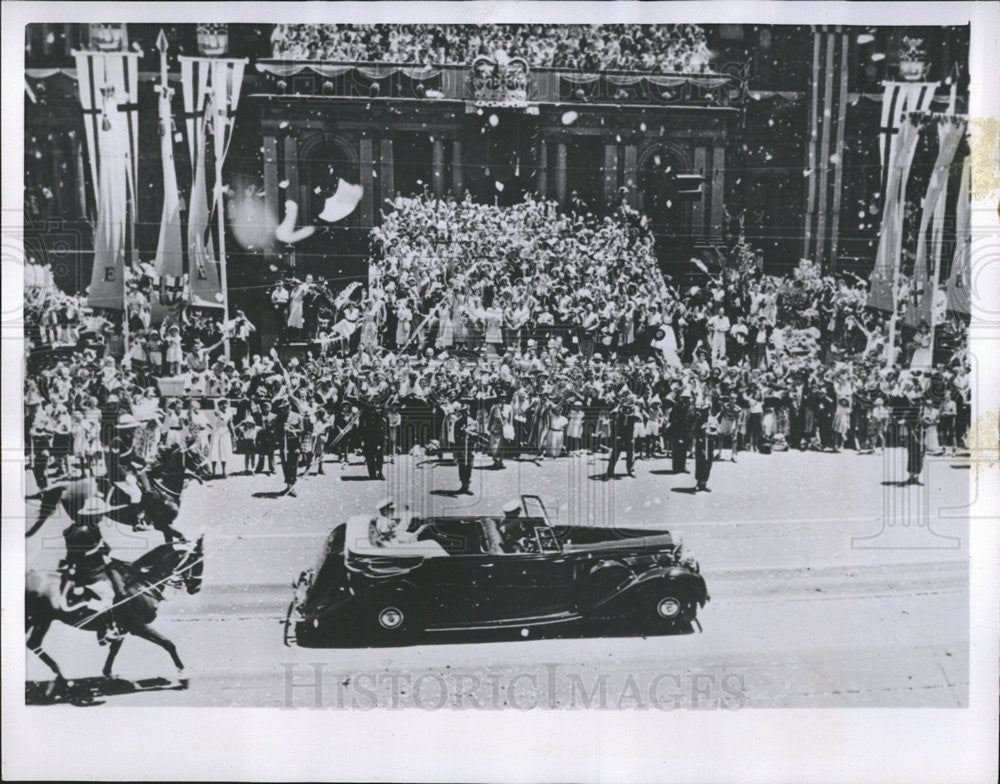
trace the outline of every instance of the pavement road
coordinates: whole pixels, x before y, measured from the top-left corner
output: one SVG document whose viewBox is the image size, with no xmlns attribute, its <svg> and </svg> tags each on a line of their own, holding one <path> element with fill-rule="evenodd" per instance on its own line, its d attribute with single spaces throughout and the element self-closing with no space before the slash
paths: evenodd
<svg viewBox="0 0 1000 784">
<path fill-rule="evenodd" d="M 280 477 L 238 475 L 186 489 L 179 525 L 189 536 L 205 535 L 206 564 L 203 590 L 195 596 L 180 594 L 163 604 L 155 627 L 175 642 L 187 667 L 181 690 L 165 652 L 140 639 L 127 639 L 115 668 L 123 683 L 103 684 L 98 678 L 105 653 L 92 635 L 56 623 L 44 643 L 68 676 L 89 687 L 89 701 L 113 705 L 393 707 L 551 707 L 669 708 L 967 706 L 969 677 L 968 528 L 969 470 L 953 458 L 928 458 L 924 486 L 901 487 L 905 457 L 901 449 L 882 455 L 798 453 L 740 455 L 738 463 L 716 462 L 709 492 L 694 494 L 691 474 L 672 475 L 667 460 L 639 461 L 636 478 L 600 481 L 606 458 L 589 456 L 509 464 L 502 472 L 477 462 L 473 497 L 451 495 L 458 484 L 456 467 L 406 455 L 387 467 L 387 481 L 368 481 L 358 457 L 347 467 L 326 463 L 326 475 L 302 480 L 297 498 L 279 497 Z M 560 521 L 670 528 L 700 562 L 712 599 L 699 616 L 703 632 L 668 636 L 594 636 L 573 631 L 513 630 L 476 635 L 439 635 L 409 647 L 309 650 L 283 646 L 282 624 L 295 576 L 314 565 L 329 529 L 352 514 L 371 513 L 378 499 L 389 492 L 419 514 L 493 514 L 518 493 L 537 493 Z M 62 512 L 27 541 L 29 568 L 53 568 L 61 555 Z M 108 529 L 115 556 L 130 560 L 160 540 Z M 45 667 L 28 652 L 28 680 L 49 680 Z"/>
</svg>

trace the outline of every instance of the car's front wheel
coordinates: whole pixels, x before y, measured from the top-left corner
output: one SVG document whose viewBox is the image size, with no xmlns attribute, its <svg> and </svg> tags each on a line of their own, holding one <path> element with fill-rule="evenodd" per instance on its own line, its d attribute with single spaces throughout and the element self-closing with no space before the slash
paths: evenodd
<svg viewBox="0 0 1000 784">
<path fill-rule="evenodd" d="M 647 626 L 655 630 L 681 630 L 691 623 L 696 613 L 694 602 L 681 590 L 669 583 L 661 583 L 648 591 L 641 612 L 642 619 Z"/>
</svg>

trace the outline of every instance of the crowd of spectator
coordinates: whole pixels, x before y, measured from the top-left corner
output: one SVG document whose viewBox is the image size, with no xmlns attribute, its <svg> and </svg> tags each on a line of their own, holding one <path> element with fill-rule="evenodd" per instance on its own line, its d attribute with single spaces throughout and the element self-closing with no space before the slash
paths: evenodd
<svg viewBox="0 0 1000 784">
<path fill-rule="evenodd" d="M 272 35 L 272 53 L 275 58 L 430 65 L 470 64 L 477 56 L 523 58 L 533 67 L 553 67 L 591 72 L 620 70 L 656 73 L 697 73 L 709 70 L 711 56 L 703 29 L 696 25 L 643 25 L 633 24 L 583 25 L 507 24 L 495 25 L 434 25 L 278 24 Z"/>
<path fill-rule="evenodd" d="M 792 448 L 870 451 L 895 444 L 901 421 L 924 428 L 929 450 L 955 450 L 969 424 L 969 369 L 959 324 L 952 352 L 931 362 L 925 326 L 889 362 L 884 319 L 866 309 L 866 284 L 828 275 L 805 261 L 788 277 L 766 275 L 752 249 L 740 242 L 727 257 L 684 282 L 662 275 L 652 252 L 653 240 L 641 217 L 625 206 L 609 218 L 559 213 L 552 203 L 530 199 L 512 209 L 422 197 L 397 200 L 374 236 L 371 280 L 323 297 L 334 318 L 317 320 L 312 335 L 295 314 L 297 351 L 255 352 L 254 323 L 240 312 L 227 324 L 195 312 L 148 330 L 151 343 L 134 335 L 126 352 L 118 322 L 88 312 L 81 299 L 52 289 L 28 294 L 25 313 L 34 349 L 25 393 L 27 446 L 40 485 L 57 476 L 106 471 L 105 449 L 127 431 L 145 460 L 169 443 L 189 444 L 223 475 L 241 453 L 244 471 L 273 472 L 278 453 L 289 489 L 302 471 L 323 471 L 324 455 L 333 454 L 343 464 L 372 432 L 382 434 L 391 454 L 416 448 L 433 452 L 453 445 L 456 424 L 471 416 L 481 445 L 499 467 L 508 456 L 549 457 L 611 449 L 613 412 L 627 404 L 639 456 L 685 458 L 695 430 L 711 432 L 733 460 L 741 450 L 768 452 Z M 283 280 L 274 306 L 288 308 L 292 290 L 329 292 L 323 281 Z"/>
</svg>

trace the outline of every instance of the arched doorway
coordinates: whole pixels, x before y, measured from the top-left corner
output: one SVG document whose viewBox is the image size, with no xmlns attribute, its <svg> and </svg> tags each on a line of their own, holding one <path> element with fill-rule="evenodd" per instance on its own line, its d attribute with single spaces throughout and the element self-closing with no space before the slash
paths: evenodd
<svg viewBox="0 0 1000 784">
<path fill-rule="evenodd" d="M 327 199 L 336 192 L 341 179 L 352 184 L 358 184 L 360 171 L 358 155 L 350 141 L 341 137 L 323 135 L 306 140 L 299 150 L 298 157 L 299 185 L 298 189 L 299 227 L 315 226 L 317 230 L 311 237 L 297 243 L 294 248 L 294 262 L 296 275 L 311 274 L 328 279 L 333 287 L 342 286 L 345 280 L 364 278 L 366 273 L 367 229 L 361 226 L 360 208 L 331 225 L 319 217 L 325 207 Z M 284 217 L 284 204 L 280 211 Z M 287 198 L 294 198 L 289 191 Z"/>
<path fill-rule="evenodd" d="M 690 196 L 682 192 L 683 185 L 678 180 L 678 175 L 689 173 L 689 166 L 679 152 L 664 145 L 657 145 L 644 152 L 639 164 L 639 209 L 648 217 L 651 226 L 657 237 L 657 247 L 661 258 L 686 256 L 693 245 L 692 226 L 692 202 Z"/>
</svg>

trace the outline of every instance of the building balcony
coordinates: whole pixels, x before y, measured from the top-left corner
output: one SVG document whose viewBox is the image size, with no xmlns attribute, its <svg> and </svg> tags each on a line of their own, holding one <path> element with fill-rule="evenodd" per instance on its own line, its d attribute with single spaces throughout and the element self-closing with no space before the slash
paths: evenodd
<svg viewBox="0 0 1000 784">
<path fill-rule="evenodd" d="M 308 60 L 262 59 L 256 61 L 257 82 L 253 91 L 261 95 L 294 97 L 379 98 L 455 101 L 488 106 L 524 106 L 558 103 L 623 104 L 698 107 L 738 107 L 746 96 L 746 85 L 743 75 L 711 72 L 689 73 L 652 73 L 617 71 L 590 73 L 558 68 L 531 68 L 522 60 L 513 60 L 501 65 L 485 58 L 479 58 L 470 65 L 426 65 L 391 63 L 366 63 Z"/>
</svg>

